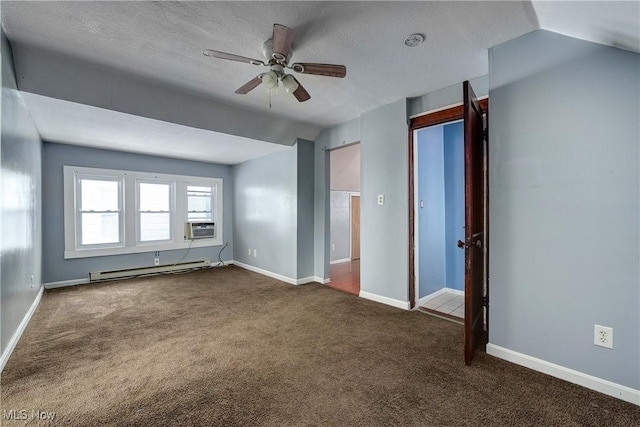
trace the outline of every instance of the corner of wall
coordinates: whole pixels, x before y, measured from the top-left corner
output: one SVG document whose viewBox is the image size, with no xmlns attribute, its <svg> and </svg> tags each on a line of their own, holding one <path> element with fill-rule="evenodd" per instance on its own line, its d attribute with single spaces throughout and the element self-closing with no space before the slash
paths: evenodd
<svg viewBox="0 0 640 427">
<path fill-rule="evenodd" d="M 4 200 L 0 205 L 0 226 L 3 231 L 0 261 L 2 274 L 0 278 L 0 351 L 2 355 L 2 363 L 5 363 L 39 301 L 43 287 L 35 288 L 35 284 L 41 283 L 42 257 L 42 155 L 42 140 L 17 89 L 11 45 L 2 28 L 0 32 L 1 51 L 2 89 L 0 106 L 1 112 L 0 141 L 2 157 L 0 159 L 0 177 L 3 189 L 11 189 L 0 194 Z M 18 207 L 20 211 L 16 212 L 15 200 L 21 201 Z"/>
</svg>

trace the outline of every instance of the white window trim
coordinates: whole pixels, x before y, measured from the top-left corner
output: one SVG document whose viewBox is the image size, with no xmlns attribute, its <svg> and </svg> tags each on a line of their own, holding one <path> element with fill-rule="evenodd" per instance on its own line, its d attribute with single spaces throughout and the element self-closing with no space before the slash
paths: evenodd
<svg viewBox="0 0 640 427">
<path fill-rule="evenodd" d="M 63 166 L 64 194 L 64 225 L 65 245 L 64 258 L 67 259 L 172 250 L 203 247 L 218 246 L 224 244 L 223 229 L 223 179 L 217 178 L 148 173 L 140 172 L 72 166 Z M 123 244 L 117 247 L 80 247 L 77 243 L 76 235 L 77 219 L 75 184 L 77 174 L 117 178 L 122 179 L 123 203 L 122 209 L 123 233 Z M 137 220 L 137 201 L 136 186 L 138 180 L 145 181 L 156 181 L 173 182 L 174 201 L 173 230 L 173 237 L 170 241 L 150 242 L 138 242 Z M 186 240 L 184 233 L 184 224 L 187 220 L 187 185 L 213 186 L 214 195 L 214 220 L 216 224 L 216 237 L 208 239 Z"/>
</svg>

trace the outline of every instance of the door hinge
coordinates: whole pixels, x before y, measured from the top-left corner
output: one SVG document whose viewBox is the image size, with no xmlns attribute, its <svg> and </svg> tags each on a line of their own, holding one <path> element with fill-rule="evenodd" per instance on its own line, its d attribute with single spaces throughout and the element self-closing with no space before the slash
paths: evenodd
<svg viewBox="0 0 640 427">
<path fill-rule="evenodd" d="M 484 128 L 486 129 L 483 129 L 483 137 L 484 141 L 488 141 L 488 129 Z"/>
<path fill-rule="evenodd" d="M 489 307 L 489 300 L 488 296 L 484 296 L 483 299 L 483 306 L 488 307 Z"/>
</svg>

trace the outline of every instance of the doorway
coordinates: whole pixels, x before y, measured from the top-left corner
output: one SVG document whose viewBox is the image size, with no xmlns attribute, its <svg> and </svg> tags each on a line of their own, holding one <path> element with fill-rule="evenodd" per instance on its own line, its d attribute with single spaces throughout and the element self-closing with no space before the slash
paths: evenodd
<svg viewBox="0 0 640 427">
<path fill-rule="evenodd" d="M 330 203 L 329 213 L 330 219 L 330 278 L 329 287 L 358 296 L 360 292 L 360 144 L 357 143 L 330 151 L 329 167 Z"/>
<path fill-rule="evenodd" d="M 488 237 L 488 134 L 486 127 L 488 120 L 488 99 L 478 100 L 469 82 L 465 81 L 463 85 L 463 101 L 461 105 L 434 111 L 411 119 L 409 129 L 409 204 L 409 293 L 410 307 L 414 309 L 419 301 L 419 285 L 416 264 L 420 262 L 418 256 L 420 239 L 416 232 L 416 221 L 420 221 L 416 213 L 416 206 L 419 202 L 415 183 L 416 167 L 416 146 L 417 130 L 463 120 L 464 162 L 464 185 L 465 205 L 464 240 L 457 240 L 456 245 L 464 250 L 464 363 L 470 365 L 477 348 L 485 345 L 488 339 L 489 326 Z"/>
<path fill-rule="evenodd" d="M 464 318 L 464 292 L 465 256 L 464 251 L 456 242 L 464 240 L 465 220 L 465 184 L 463 122 L 458 121 L 427 127 L 414 131 L 414 147 L 415 153 L 414 174 L 417 203 L 415 205 L 415 233 L 417 237 L 415 266 L 417 305 L 421 310 L 453 320 L 461 322 Z"/>
</svg>

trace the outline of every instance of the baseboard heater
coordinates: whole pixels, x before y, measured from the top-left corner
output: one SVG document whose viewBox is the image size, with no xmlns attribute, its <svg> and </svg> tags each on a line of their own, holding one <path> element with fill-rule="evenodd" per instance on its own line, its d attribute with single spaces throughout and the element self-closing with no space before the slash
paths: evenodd
<svg viewBox="0 0 640 427">
<path fill-rule="evenodd" d="M 154 266 L 116 270 L 101 271 L 88 273 L 90 282 L 104 280 L 138 276 L 141 275 L 162 273 L 192 269 L 210 267 L 212 261 L 208 260 L 202 260 L 175 264 Z"/>
</svg>

